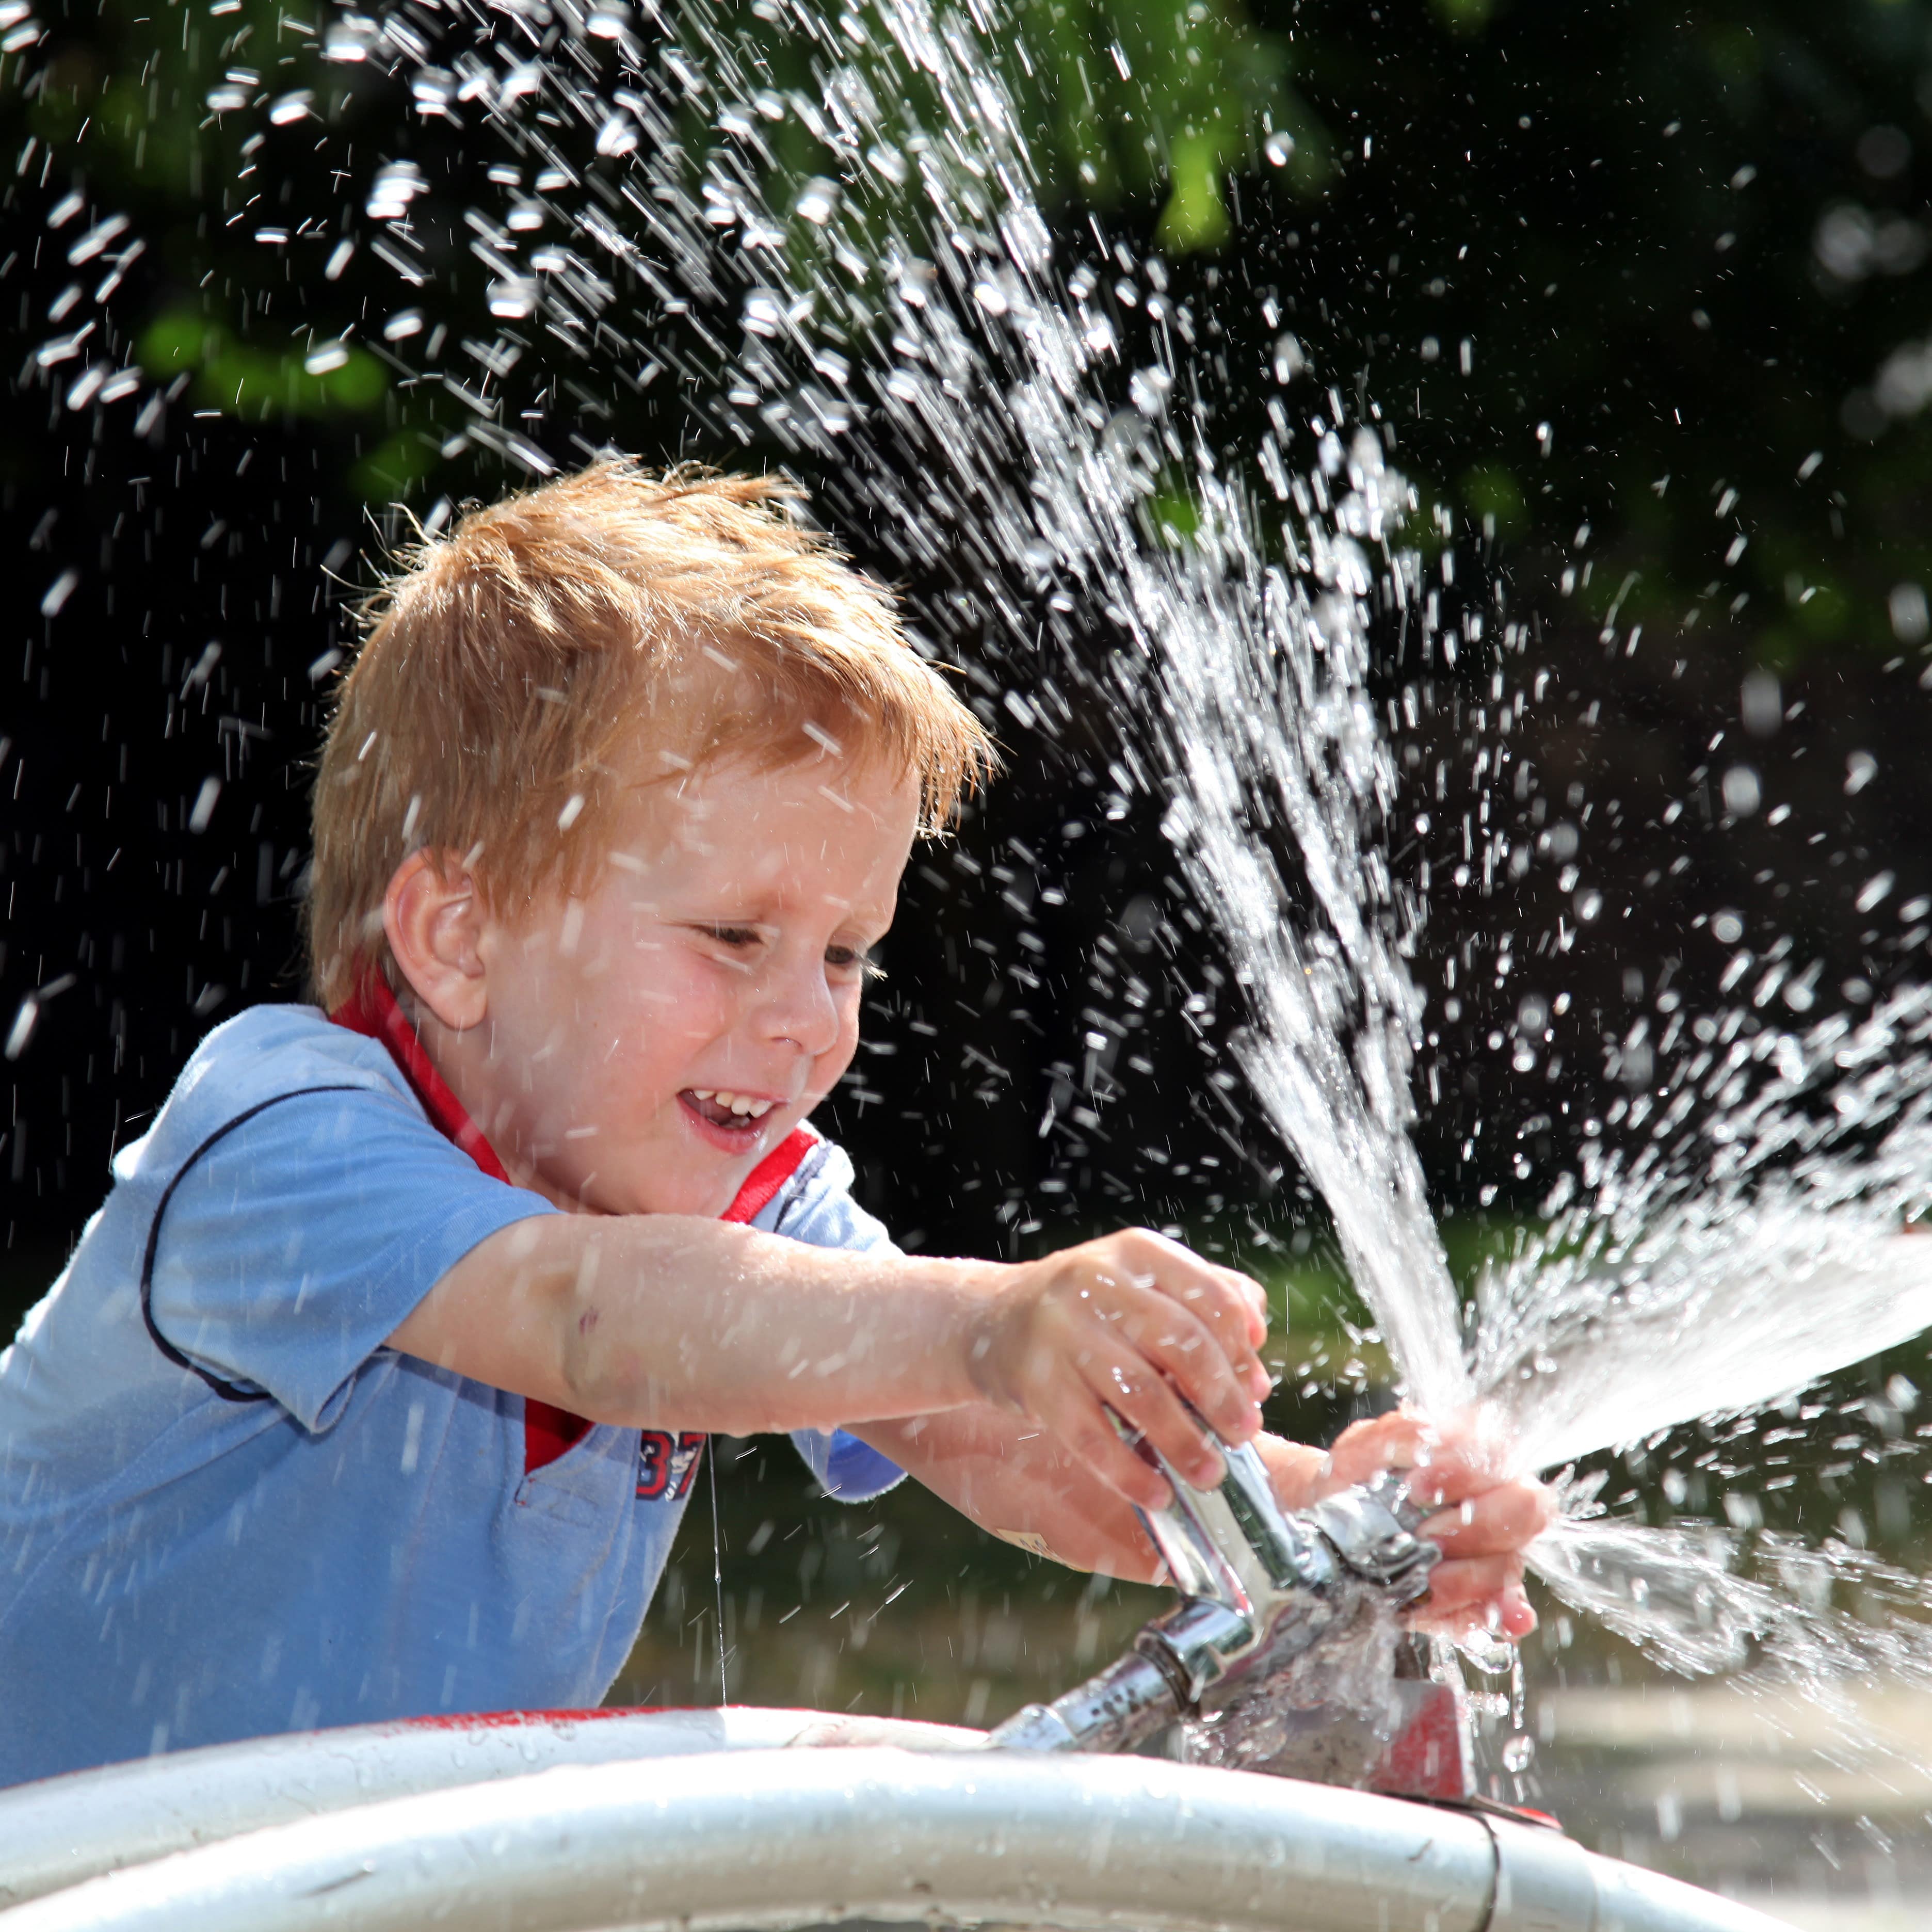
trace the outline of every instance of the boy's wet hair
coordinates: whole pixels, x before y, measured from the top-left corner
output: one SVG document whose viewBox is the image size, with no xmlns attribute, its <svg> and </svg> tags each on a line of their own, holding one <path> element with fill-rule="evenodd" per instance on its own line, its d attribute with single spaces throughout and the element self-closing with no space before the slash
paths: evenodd
<svg viewBox="0 0 1932 1932">
<path fill-rule="evenodd" d="M 382 910 L 388 882 L 406 856 L 421 847 L 463 857 L 494 912 L 508 916 L 547 886 L 586 890 L 606 857 L 610 810 L 626 788 L 735 752 L 771 765 L 831 751 L 881 762 L 918 782 L 922 832 L 940 832 L 996 761 L 986 729 L 908 640 L 890 595 L 793 516 L 804 493 L 788 481 L 680 467 L 656 475 L 626 460 L 609 460 L 463 516 L 448 534 L 415 545 L 362 608 L 367 638 L 339 686 L 317 772 L 313 808 L 314 861 L 306 919 L 312 995 L 329 1010 L 350 997 L 361 974 L 389 965 Z"/>
</svg>

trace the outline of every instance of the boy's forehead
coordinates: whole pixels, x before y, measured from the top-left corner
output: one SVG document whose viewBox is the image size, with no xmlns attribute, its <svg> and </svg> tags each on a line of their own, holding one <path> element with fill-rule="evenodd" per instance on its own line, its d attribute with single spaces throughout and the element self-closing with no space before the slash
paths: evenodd
<svg viewBox="0 0 1932 1932">
<path fill-rule="evenodd" d="M 917 815 L 918 785 L 911 775 L 896 773 L 882 759 L 832 753 L 815 747 L 802 755 L 788 755 L 776 748 L 724 750 L 696 763 L 674 753 L 646 759 L 644 769 L 628 788 L 638 815 L 653 822 L 661 836 L 677 838 L 691 829 L 753 822 L 808 838 L 817 830 L 856 830 L 855 822 L 896 826 L 902 818 Z"/>
<path fill-rule="evenodd" d="M 909 775 L 896 775 L 876 760 L 855 760 L 815 751 L 812 756 L 776 760 L 740 752 L 722 754 L 699 764 L 644 776 L 632 784 L 621 842 L 638 860 L 731 860 L 737 867 L 760 872 L 810 863 L 815 856 L 860 856 L 874 846 L 888 859 L 899 846 L 909 847 L 920 803 L 916 782 Z"/>
</svg>

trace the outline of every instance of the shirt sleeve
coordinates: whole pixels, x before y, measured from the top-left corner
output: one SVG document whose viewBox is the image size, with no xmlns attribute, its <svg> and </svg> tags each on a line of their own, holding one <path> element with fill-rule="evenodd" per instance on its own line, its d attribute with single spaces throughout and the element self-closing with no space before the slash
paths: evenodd
<svg viewBox="0 0 1932 1932">
<path fill-rule="evenodd" d="M 339 1414 L 357 1372 L 451 1266 L 503 1226 L 556 1210 L 543 1197 L 486 1176 L 401 1095 L 386 1088 L 354 1087 L 276 1098 L 202 1141 L 162 1196 L 151 1231 L 148 1312 L 157 1335 L 203 1373 L 274 1400 L 309 1430 L 326 1430 Z"/>
<path fill-rule="evenodd" d="M 850 1192 L 854 1169 L 842 1150 L 826 1144 L 809 1156 L 797 1186 L 780 1193 L 769 1214 L 757 1216 L 753 1224 L 815 1246 L 850 1252 L 898 1252 L 884 1225 L 857 1204 Z M 904 1479 L 904 1470 L 881 1453 L 842 1430 L 792 1432 L 799 1453 L 830 1496 L 844 1502 L 864 1502 L 880 1495 Z"/>
<path fill-rule="evenodd" d="M 830 1432 L 805 1430 L 793 1432 L 792 1439 L 800 1455 L 830 1496 L 839 1500 L 854 1502 L 868 1500 L 885 1492 L 904 1479 L 905 1471 L 885 1455 L 842 1429 Z"/>
</svg>

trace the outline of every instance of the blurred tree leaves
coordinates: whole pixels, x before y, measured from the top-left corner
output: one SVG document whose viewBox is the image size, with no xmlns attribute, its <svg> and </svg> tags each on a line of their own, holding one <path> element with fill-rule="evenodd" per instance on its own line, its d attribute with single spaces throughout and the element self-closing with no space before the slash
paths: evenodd
<svg viewBox="0 0 1932 1932">
<path fill-rule="evenodd" d="M 1917 153 L 1932 16 L 1925 0 L 1864 0 L 1826 16 L 1796 0 L 1680 10 L 1648 0 L 1539 12 L 1477 0 L 1022 1 L 997 46 L 1047 200 L 1072 231 L 1091 208 L 1174 259 L 1219 259 L 1246 289 L 1270 286 L 1324 370 L 1383 403 L 1426 494 L 1499 542 L 1528 591 L 1556 596 L 1566 570 L 1593 621 L 1631 569 L 1626 622 L 1747 630 L 1766 659 L 1788 664 L 1832 646 L 1892 650 L 1891 589 L 1930 577 L 1922 411 L 1932 395 L 1926 228 Z M 460 270 L 459 202 L 487 158 L 463 134 L 460 86 L 387 71 L 371 19 L 252 0 L 136 13 L 134 0 L 98 0 L 0 65 L 0 110 L 17 156 L 28 136 L 159 244 L 140 358 L 153 373 L 195 364 L 196 404 L 366 420 L 387 457 L 344 456 L 358 488 L 428 489 L 463 418 L 433 386 L 398 406 L 379 333 L 396 289 L 364 237 L 352 262 L 332 241 L 374 226 L 358 206 L 382 160 L 412 157 L 441 216 L 422 223 L 439 316 L 490 333 L 482 280 Z M 806 79 L 813 52 L 752 3 L 716 17 L 781 90 Z M 1214 303 L 1236 347 L 1222 406 L 1268 389 L 1271 334 L 1226 285 Z M 779 113 L 769 140 L 772 166 L 802 183 L 822 176 L 826 154 L 796 116 Z M 651 29 L 614 8 L 605 31 L 635 58 L 650 58 Z M 346 362 L 317 371 L 316 350 L 360 332 Z"/>
<path fill-rule="evenodd" d="M 1870 0 L 1827 14 L 1783 0 L 1682 10 L 1653 4 L 1497 9 L 1464 0 L 1391 0 L 1368 5 L 1258 6 L 1257 28 L 1292 36 L 1296 86 L 1336 138 L 1336 170 L 1317 202 L 1274 191 L 1231 248 L 1244 285 L 1274 287 L 1326 377 L 1354 376 L 1361 396 L 1380 402 L 1425 493 L 1447 496 L 1472 536 L 1492 530 L 1516 592 L 1556 619 L 1570 601 L 1594 627 L 1634 571 L 1620 619 L 1690 640 L 1728 631 L 1738 649 L 1788 665 L 1833 650 L 1896 652 L 1890 591 L 1932 573 L 1926 520 L 1932 451 L 1919 411 L 1932 396 L 1932 359 L 1916 359 L 1928 320 L 1924 170 L 1932 13 L 1920 0 Z M 1240 340 L 1246 367 L 1266 363 L 1268 332 L 1250 322 Z M 1250 304 L 1222 305 L 1237 332 Z"/>
<path fill-rule="evenodd" d="M 1050 137 L 1035 147 L 1051 188 L 1107 208 L 1129 198 L 1156 200 L 1160 209 L 1154 230 L 1160 246 L 1178 254 L 1222 245 L 1234 232 L 1226 197 L 1227 177 L 1266 166 L 1285 168 L 1298 192 L 1318 191 L 1331 170 L 1325 132 L 1290 81 L 1295 51 L 1288 32 L 1260 30 L 1236 0 L 1190 0 L 1188 4 L 1079 4 L 1077 0 L 1028 0 L 1021 10 L 1019 46 L 1029 50 L 1007 63 L 1007 78 L 1031 124 Z"/>
<path fill-rule="evenodd" d="M 335 341 L 305 354 L 296 351 L 272 352 L 235 341 L 226 330 L 185 304 L 165 310 L 141 333 L 136 358 L 152 377 L 163 384 L 182 370 L 194 371 L 193 397 L 202 406 L 238 414 L 314 416 L 368 410 L 380 400 L 388 385 L 382 365 L 367 350 Z"/>
</svg>

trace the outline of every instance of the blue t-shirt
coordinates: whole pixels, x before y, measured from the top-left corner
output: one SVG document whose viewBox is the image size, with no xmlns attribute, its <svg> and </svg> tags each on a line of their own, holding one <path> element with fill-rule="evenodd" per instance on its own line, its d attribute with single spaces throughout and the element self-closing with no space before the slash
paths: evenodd
<svg viewBox="0 0 1932 1932">
<path fill-rule="evenodd" d="M 449 1267 L 502 1226 L 556 1209 L 539 1196 L 488 1176 L 433 1126 L 385 1048 L 302 1006 L 256 1007 L 215 1030 L 196 1052 L 148 1134 L 115 1157 L 114 1185 L 61 1277 L 0 1359 L 0 1785 L 160 1751 L 292 1730 L 443 1712 L 591 1706 L 607 1693 L 634 1640 L 676 1533 L 704 1437 L 599 1424 L 557 1459 L 526 1474 L 523 1400 L 390 1349 L 384 1342 Z M 850 1162 L 820 1143 L 752 1223 L 819 1246 L 867 1250 L 890 1245 L 884 1229 L 851 1200 Z M 856 1501 L 887 1488 L 901 1472 L 855 1438 L 802 1432 L 794 1439 L 829 1491 Z"/>
</svg>

